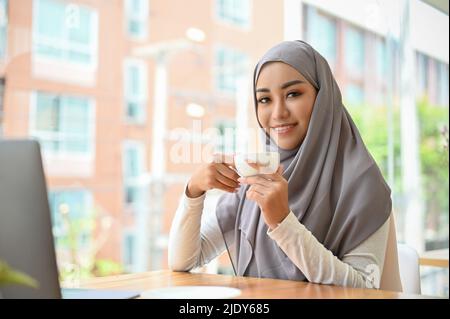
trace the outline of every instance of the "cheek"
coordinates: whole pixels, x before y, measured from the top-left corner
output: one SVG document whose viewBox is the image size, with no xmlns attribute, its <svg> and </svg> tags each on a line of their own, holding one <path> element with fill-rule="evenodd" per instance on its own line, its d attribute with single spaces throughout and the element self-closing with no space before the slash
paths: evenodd
<svg viewBox="0 0 450 319">
<path fill-rule="evenodd" d="M 270 115 L 270 111 L 268 108 L 264 109 L 265 108 L 258 107 L 258 109 L 257 113 L 258 119 L 262 127 L 268 127 L 269 125 Z"/>
</svg>

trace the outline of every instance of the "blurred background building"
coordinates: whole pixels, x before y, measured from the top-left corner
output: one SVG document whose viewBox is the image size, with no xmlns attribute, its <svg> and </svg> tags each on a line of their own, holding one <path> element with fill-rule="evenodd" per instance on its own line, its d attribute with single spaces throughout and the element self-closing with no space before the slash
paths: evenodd
<svg viewBox="0 0 450 319">
<path fill-rule="evenodd" d="M 170 225 L 185 184 L 201 159 L 195 158 L 198 148 L 213 143 L 212 151 L 233 152 L 239 149 L 240 141 L 233 132 L 250 127 L 256 128 L 250 82 L 255 63 L 266 50 L 282 40 L 303 39 L 312 44 L 328 61 L 340 86 L 344 102 L 355 120 L 368 147 L 380 166 L 392 189 L 399 241 L 407 242 L 420 252 L 448 247 L 448 119 L 449 99 L 448 8 L 431 5 L 426 1 L 229 0 L 166 1 L 160 0 L 0 0 L 0 137 L 35 137 L 41 142 L 46 173 L 61 275 L 65 279 L 167 268 L 167 244 Z M 425 293 L 448 295 L 448 269 L 424 269 L 422 273 Z M 230 273 L 228 257 L 223 255 L 208 266 L 206 271 Z M 191 158 L 181 163 L 173 161 L 174 148 L 181 145 L 191 150 Z M 205 213 L 212 212 L 220 192 L 212 191 L 207 197 Z M 210 136 L 200 133 L 209 128 L 215 128 L 218 134 Z"/>
</svg>

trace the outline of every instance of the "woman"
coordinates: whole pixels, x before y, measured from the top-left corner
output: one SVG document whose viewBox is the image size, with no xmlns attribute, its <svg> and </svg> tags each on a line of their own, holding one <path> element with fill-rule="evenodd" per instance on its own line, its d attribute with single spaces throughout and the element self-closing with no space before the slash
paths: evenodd
<svg viewBox="0 0 450 319">
<path fill-rule="evenodd" d="M 379 288 L 387 244 L 391 207 L 390 190 L 373 159 L 367 150 L 352 119 L 342 104 L 340 90 L 325 59 L 304 41 L 285 41 L 270 49 L 258 63 L 254 71 L 253 88 L 256 115 L 268 148 L 281 154 L 281 166 L 275 174 L 241 178 L 230 168 L 231 162 L 209 163 L 194 173 L 188 183 L 172 224 L 169 245 L 169 267 L 174 270 L 185 271 L 204 265 L 227 249 L 236 275 L 308 281 L 317 283 L 356 287 L 370 287 Z M 215 214 L 201 219 L 205 192 L 214 187 L 228 192 L 219 199 Z"/>
</svg>

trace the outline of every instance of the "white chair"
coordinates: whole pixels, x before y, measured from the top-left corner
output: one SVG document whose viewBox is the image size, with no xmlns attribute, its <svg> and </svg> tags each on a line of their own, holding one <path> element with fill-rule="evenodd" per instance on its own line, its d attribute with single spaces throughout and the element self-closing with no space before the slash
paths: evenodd
<svg viewBox="0 0 450 319">
<path fill-rule="evenodd" d="M 420 273 L 419 256 L 415 249 L 405 244 L 397 244 L 398 251 L 400 276 L 404 293 L 421 294 L 420 277 Z"/>
</svg>

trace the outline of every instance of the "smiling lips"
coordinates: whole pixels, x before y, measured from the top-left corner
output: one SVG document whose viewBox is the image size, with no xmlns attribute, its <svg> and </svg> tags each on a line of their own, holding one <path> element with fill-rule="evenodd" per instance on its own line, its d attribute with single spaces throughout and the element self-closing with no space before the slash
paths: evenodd
<svg viewBox="0 0 450 319">
<path fill-rule="evenodd" d="M 279 135 L 284 135 L 289 133 L 293 131 L 293 128 L 298 124 L 283 124 L 285 125 L 281 125 L 274 127 L 270 128 L 274 131 Z"/>
</svg>

